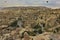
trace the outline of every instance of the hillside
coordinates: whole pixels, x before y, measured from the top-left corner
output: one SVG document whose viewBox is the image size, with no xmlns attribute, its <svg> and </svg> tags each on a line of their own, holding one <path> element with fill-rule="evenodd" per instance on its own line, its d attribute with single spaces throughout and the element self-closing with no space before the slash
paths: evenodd
<svg viewBox="0 0 60 40">
<path fill-rule="evenodd" d="M 0 11 L 0 36 L 1 38 L 0 39 L 3 40 L 20 40 L 25 38 L 24 34 L 25 34 L 26 31 L 30 37 L 31 35 L 31 39 L 32 37 L 34 40 L 38 40 L 36 39 L 35 38 L 40 37 L 37 35 L 43 35 L 44 37 L 42 38 L 46 37 L 44 35 L 46 34 L 44 34 L 46 31 L 47 35 L 52 36 L 49 34 L 52 34 L 60 35 L 60 9 L 53 9 L 45 7 L 5 7 L 7 8 L 2 8 Z M 46 40 L 50 40 L 50 38 L 48 39 L 43 39 Z M 55 38 L 51 39 L 53 40 Z M 37 39 L 39 40 L 41 40 L 41 39 Z M 56 35 L 54 35 L 54 36 L 55 36 Z M 59 37 L 60 37 L 60 36 L 59 35 Z M 4 37 L 4 38 L 3 39 L 3 37 Z M 29 39 L 28 38 L 28 40 L 29 40 Z M 34 37 L 34 38 L 33 38 L 33 37 Z"/>
</svg>

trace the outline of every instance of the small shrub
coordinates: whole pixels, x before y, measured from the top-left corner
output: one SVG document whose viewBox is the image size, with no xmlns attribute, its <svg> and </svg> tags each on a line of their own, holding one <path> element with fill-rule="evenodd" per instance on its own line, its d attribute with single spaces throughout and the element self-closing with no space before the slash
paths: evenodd
<svg viewBox="0 0 60 40">
<path fill-rule="evenodd" d="M 33 32 L 26 32 L 31 36 L 35 36 L 37 35 Z"/>
<path fill-rule="evenodd" d="M 41 26 L 40 26 L 37 24 L 33 29 L 35 30 L 33 31 L 36 35 L 38 33 L 39 34 L 43 33 Z"/>
<path fill-rule="evenodd" d="M 14 27 L 17 27 L 18 25 L 17 26 L 17 21 L 15 21 L 13 22 L 8 26 Z"/>
</svg>

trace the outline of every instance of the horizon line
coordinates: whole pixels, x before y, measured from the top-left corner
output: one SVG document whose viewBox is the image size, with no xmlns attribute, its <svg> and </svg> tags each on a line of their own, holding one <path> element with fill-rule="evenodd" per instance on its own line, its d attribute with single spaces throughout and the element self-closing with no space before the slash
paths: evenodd
<svg viewBox="0 0 60 40">
<path fill-rule="evenodd" d="M 59 9 L 60 7 L 52 7 L 41 5 L 12 5 L 14 6 L 10 5 L 8 6 L 4 6 L 1 8 L 6 7 L 45 7 L 55 9 Z"/>
</svg>

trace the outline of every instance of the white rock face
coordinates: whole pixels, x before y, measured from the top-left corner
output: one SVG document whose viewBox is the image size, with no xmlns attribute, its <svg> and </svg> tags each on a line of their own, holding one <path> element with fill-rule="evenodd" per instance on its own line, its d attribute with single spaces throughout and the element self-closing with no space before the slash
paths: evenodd
<svg viewBox="0 0 60 40">
<path fill-rule="evenodd" d="M 22 21 L 18 20 L 17 25 L 19 25 L 19 27 L 22 27 L 23 24 Z"/>
</svg>

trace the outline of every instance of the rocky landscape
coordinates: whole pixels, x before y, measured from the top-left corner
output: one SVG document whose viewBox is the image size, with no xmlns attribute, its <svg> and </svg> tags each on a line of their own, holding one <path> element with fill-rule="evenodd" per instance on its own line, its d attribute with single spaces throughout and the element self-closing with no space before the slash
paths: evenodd
<svg viewBox="0 0 60 40">
<path fill-rule="evenodd" d="M 41 7 L 7 7 L 0 9 L 0 40 L 60 40 L 60 9 L 53 9 L 45 7 L 39 6 Z"/>
</svg>

